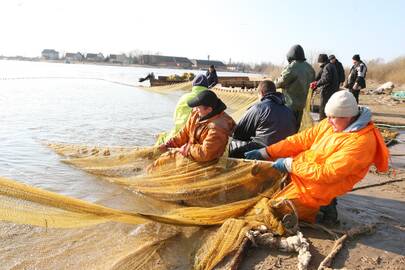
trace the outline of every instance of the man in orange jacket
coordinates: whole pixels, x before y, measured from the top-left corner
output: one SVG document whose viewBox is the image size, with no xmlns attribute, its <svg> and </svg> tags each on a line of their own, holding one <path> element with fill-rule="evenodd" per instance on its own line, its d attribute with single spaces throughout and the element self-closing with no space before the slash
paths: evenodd
<svg viewBox="0 0 405 270">
<path fill-rule="evenodd" d="M 334 93 L 325 106 L 326 119 L 322 120 L 318 125 L 264 148 L 247 152 L 244 157 L 251 159 L 265 159 L 275 161 L 272 166 L 282 172 L 289 173 L 291 182 L 272 198 L 274 203 L 289 200 L 293 202 L 298 213 L 299 219 L 313 222 L 321 206 L 326 206 L 337 197 L 351 191 L 354 185 L 365 177 L 371 165 L 375 165 L 378 171 L 388 171 L 389 152 L 380 133 L 371 120 L 371 111 L 365 107 L 359 107 L 353 95 L 345 90 Z"/>
<path fill-rule="evenodd" d="M 235 125 L 234 120 L 225 112 L 226 106 L 216 95 L 213 91 L 207 90 L 200 93 L 194 98 L 187 102 L 189 106 L 193 108 L 192 113 L 183 129 L 174 137 L 168 140 L 166 143 L 159 146 L 160 151 L 165 152 L 170 148 L 174 148 L 180 154 L 194 161 L 201 162 L 207 162 L 215 160 L 222 156 L 226 148 L 229 136 L 231 135 Z"/>
</svg>

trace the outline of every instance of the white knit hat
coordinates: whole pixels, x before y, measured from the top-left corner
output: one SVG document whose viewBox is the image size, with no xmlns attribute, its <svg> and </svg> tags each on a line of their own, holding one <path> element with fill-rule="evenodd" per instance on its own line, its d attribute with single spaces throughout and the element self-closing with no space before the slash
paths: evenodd
<svg viewBox="0 0 405 270">
<path fill-rule="evenodd" d="M 358 115 L 359 112 L 358 105 L 355 98 L 352 93 L 346 90 L 342 90 L 335 92 L 330 98 L 325 107 L 325 113 L 327 116 L 340 117 L 352 117 Z"/>
</svg>

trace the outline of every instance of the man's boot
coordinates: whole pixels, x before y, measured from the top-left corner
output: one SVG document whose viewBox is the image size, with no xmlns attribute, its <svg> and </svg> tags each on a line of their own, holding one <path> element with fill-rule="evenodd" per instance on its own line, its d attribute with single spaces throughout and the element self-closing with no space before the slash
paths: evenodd
<svg viewBox="0 0 405 270">
<path fill-rule="evenodd" d="M 334 198 L 329 205 L 320 207 L 320 211 L 318 215 L 317 216 L 317 222 L 319 223 L 323 223 L 329 225 L 334 225 L 339 223 L 338 218 L 337 207 L 336 209 L 337 204 L 337 200 L 338 199 Z"/>
</svg>

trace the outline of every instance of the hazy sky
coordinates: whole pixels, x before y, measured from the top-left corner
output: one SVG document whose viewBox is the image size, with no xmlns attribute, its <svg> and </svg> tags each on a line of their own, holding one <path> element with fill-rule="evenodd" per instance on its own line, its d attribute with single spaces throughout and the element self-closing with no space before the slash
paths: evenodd
<svg viewBox="0 0 405 270">
<path fill-rule="evenodd" d="M 285 55 L 291 45 L 298 43 L 303 46 L 308 56 L 321 52 L 333 53 L 346 64 L 350 63 L 351 56 L 355 53 L 360 53 L 363 59 L 382 58 L 389 60 L 401 55 L 405 55 L 405 1 L 397 0 L 377 1 L 367 0 L 338 0 L 334 1 L 320 0 L 283 0 L 248 0 L 244 1 L 232 0 L 177 1 L 153 0 L 142 1 L 128 0 L 100 0 L 96 1 L 76 0 L 0 0 L 0 15 L 0 54 L 9 55 L 39 56 L 42 49 L 47 48 L 67 52 L 101 52 L 105 54 L 126 52 L 137 49 L 142 51 L 157 52 L 161 54 L 206 59 L 208 54 L 213 59 L 252 62 L 270 61 L 279 64 L 285 62 Z"/>
</svg>

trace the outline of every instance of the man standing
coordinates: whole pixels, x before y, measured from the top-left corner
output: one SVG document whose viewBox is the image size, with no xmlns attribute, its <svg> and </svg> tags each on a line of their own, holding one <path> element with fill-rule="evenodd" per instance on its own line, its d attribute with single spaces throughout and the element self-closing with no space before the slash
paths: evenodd
<svg viewBox="0 0 405 270">
<path fill-rule="evenodd" d="M 213 66 L 215 65 L 211 65 L 208 70 L 206 74 L 206 75 L 208 82 L 208 88 L 210 88 L 210 89 L 215 86 L 218 82 L 218 79 L 215 67 Z"/>
<path fill-rule="evenodd" d="M 345 81 L 345 71 L 341 62 L 336 59 L 335 55 L 330 55 L 329 58 L 330 63 L 334 64 L 336 68 L 338 74 L 339 80 L 339 86 L 343 85 L 343 84 Z"/>
<path fill-rule="evenodd" d="M 282 88 L 286 99 L 286 104 L 292 111 L 297 121 L 297 130 L 299 130 L 303 113 L 303 110 L 305 106 L 310 83 L 314 81 L 315 77 L 315 72 L 311 65 L 306 62 L 306 60 L 303 48 L 299 45 L 293 45 L 287 54 L 287 59 L 289 64 L 285 67 L 280 76 L 275 83 L 277 88 Z"/>
<path fill-rule="evenodd" d="M 312 82 L 310 86 L 313 91 L 317 89 L 320 93 L 321 99 L 320 97 L 319 120 L 326 118 L 325 111 L 325 106 L 329 99 L 335 92 L 339 90 L 339 80 L 337 71 L 335 65 L 329 62 L 327 54 L 320 54 L 318 58 L 318 62 L 320 66 L 320 71 L 317 76 L 316 81 Z"/>
<path fill-rule="evenodd" d="M 360 56 L 361 55 L 355 54 L 352 58 L 353 62 L 353 66 L 351 68 L 345 87 L 349 89 L 349 90 L 354 96 L 358 104 L 359 102 L 359 98 L 360 90 L 366 87 L 366 83 L 365 78 L 366 78 L 367 68 L 363 61 L 361 61 Z"/>
<path fill-rule="evenodd" d="M 244 153 L 251 150 L 261 148 L 265 146 L 273 144 L 287 137 L 296 133 L 296 120 L 291 110 L 285 106 L 285 99 L 283 94 L 276 91 L 275 84 L 271 81 L 261 81 L 257 89 L 258 91 L 258 96 L 260 101 L 248 109 L 237 125 L 232 136 L 233 139 L 230 144 L 229 151 L 229 156 L 235 158 L 244 158 Z"/>
</svg>

